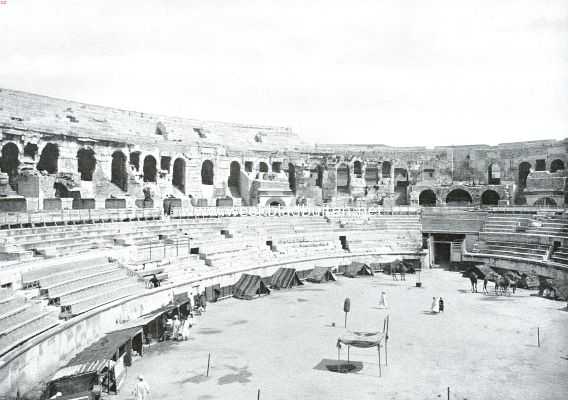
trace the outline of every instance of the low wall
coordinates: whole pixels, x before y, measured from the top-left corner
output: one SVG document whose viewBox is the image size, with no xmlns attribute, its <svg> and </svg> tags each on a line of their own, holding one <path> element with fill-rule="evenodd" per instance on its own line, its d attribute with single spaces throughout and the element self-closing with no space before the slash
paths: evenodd
<svg viewBox="0 0 568 400">
<path fill-rule="evenodd" d="M 317 266 L 331 267 L 349 263 L 355 259 L 368 262 L 380 254 L 363 254 L 333 255 L 322 257 L 306 258 L 261 265 L 255 267 L 214 275 L 201 277 L 197 279 L 168 286 L 148 290 L 145 294 L 108 304 L 65 322 L 56 328 L 38 336 L 3 357 L 0 361 L 0 393 L 15 397 L 18 390 L 24 395 L 49 379 L 58 369 L 62 367 L 79 352 L 102 337 L 104 333 L 111 331 L 120 324 L 137 318 L 169 303 L 174 294 L 187 292 L 191 298 L 195 294 L 214 284 L 225 286 L 234 284 L 244 272 L 256 274 L 266 277 L 272 275 L 281 265 L 302 270 L 307 270 Z"/>
<path fill-rule="evenodd" d="M 27 210 L 27 203 L 25 197 L 6 197 L 4 198 L 0 198 L 0 212 L 23 212 Z"/>
<path fill-rule="evenodd" d="M 568 279 L 568 267 L 555 266 L 535 260 L 530 261 L 519 259 L 512 257 L 497 257 L 494 255 L 486 255 L 474 253 L 464 253 L 463 257 L 463 261 L 467 261 L 483 263 L 491 267 L 495 267 L 505 269 L 517 271 L 528 274 L 536 274 L 540 276 L 555 279 L 560 279 L 564 280 Z"/>
</svg>

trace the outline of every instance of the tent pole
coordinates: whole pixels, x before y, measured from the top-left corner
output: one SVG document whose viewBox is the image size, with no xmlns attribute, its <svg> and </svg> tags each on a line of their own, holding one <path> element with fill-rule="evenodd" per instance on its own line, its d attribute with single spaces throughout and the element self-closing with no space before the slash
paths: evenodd
<svg viewBox="0 0 568 400">
<path fill-rule="evenodd" d="M 348 353 L 347 362 L 349 365 L 350 359 L 350 347 L 348 344 L 347 348 L 348 346 Z"/>
<path fill-rule="evenodd" d="M 380 342 L 377 347 L 378 347 L 378 352 L 379 368 L 379 375 L 381 378 L 382 374 L 381 368 L 380 351 Z"/>
</svg>

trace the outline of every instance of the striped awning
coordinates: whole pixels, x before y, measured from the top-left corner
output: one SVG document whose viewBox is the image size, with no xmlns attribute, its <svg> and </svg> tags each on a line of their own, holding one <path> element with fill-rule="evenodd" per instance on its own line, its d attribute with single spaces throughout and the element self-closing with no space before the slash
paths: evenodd
<svg viewBox="0 0 568 400">
<path fill-rule="evenodd" d="M 111 360 L 104 359 L 88 362 L 83 364 L 79 364 L 65 367 L 57 371 L 51 380 L 53 381 L 68 377 L 80 375 L 93 373 L 97 373 L 101 371 L 106 367 L 112 368 L 115 362 Z"/>
</svg>

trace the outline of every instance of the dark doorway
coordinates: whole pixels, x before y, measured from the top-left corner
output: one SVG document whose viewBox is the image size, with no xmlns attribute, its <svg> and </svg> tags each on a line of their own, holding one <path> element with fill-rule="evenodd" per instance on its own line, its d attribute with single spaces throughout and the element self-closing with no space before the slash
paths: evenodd
<svg viewBox="0 0 568 400">
<path fill-rule="evenodd" d="M 208 160 L 204 160 L 202 164 L 201 175 L 201 181 L 202 185 L 213 185 L 214 183 L 214 172 L 213 165 L 212 161 Z"/>
<path fill-rule="evenodd" d="M 77 153 L 77 158 L 78 172 L 80 173 L 80 177 L 82 181 L 92 181 L 93 175 L 96 165 L 96 160 L 94 155 L 94 151 L 91 149 L 81 148 Z"/>
<path fill-rule="evenodd" d="M 354 162 L 353 167 L 353 171 L 355 175 L 357 178 L 361 178 L 362 176 L 362 166 L 361 161 L 358 160 Z"/>
<path fill-rule="evenodd" d="M 487 190 L 482 194 L 481 199 L 481 204 L 484 205 L 489 205 L 493 206 L 498 205 L 500 197 L 499 196 L 497 192 L 493 190 Z"/>
<path fill-rule="evenodd" d="M 560 170 L 564 170 L 565 166 L 563 161 L 559 159 L 556 159 L 552 161 L 550 168 L 550 172 L 556 172 Z"/>
<path fill-rule="evenodd" d="M 128 178 L 126 167 L 126 158 L 125 154 L 121 151 L 116 151 L 112 154 L 111 171 L 111 182 L 120 188 L 121 190 L 125 191 L 127 190 Z"/>
<path fill-rule="evenodd" d="M 498 164 L 497 163 L 493 163 L 488 166 L 488 184 L 491 185 L 499 185 L 500 183 L 500 176 L 501 178 L 500 168 Z"/>
<path fill-rule="evenodd" d="M 280 162 L 273 162 L 272 165 L 272 172 L 276 173 L 280 173 L 281 171 L 282 163 Z"/>
<path fill-rule="evenodd" d="M 241 166 L 237 161 L 233 161 L 230 165 L 230 174 L 228 180 L 228 186 L 231 193 L 233 197 L 241 197 L 240 190 L 240 176 Z"/>
<path fill-rule="evenodd" d="M 518 183 L 520 188 L 525 188 L 526 186 L 526 181 L 531 169 L 531 164 L 527 162 L 523 162 L 519 164 L 519 170 Z"/>
<path fill-rule="evenodd" d="M 337 167 L 336 178 L 336 182 L 337 190 L 345 193 L 349 192 L 350 178 L 350 171 L 348 165 L 342 163 Z"/>
<path fill-rule="evenodd" d="M 143 171 L 144 182 L 156 182 L 157 175 L 157 171 L 156 160 L 152 155 L 149 155 L 144 158 Z"/>
<path fill-rule="evenodd" d="M 58 170 L 58 164 L 59 150 L 57 145 L 52 143 L 48 143 L 43 149 L 40 156 L 40 159 L 37 165 L 37 170 L 41 171 L 45 171 L 49 174 L 55 174 Z"/>
<path fill-rule="evenodd" d="M 260 162 L 259 167 L 259 171 L 262 173 L 267 173 L 268 171 L 268 167 L 267 163 L 263 162 Z"/>
<path fill-rule="evenodd" d="M 38 147 L 36 144 L 32 143 L 28 143 L 24 148 L 24 155 L 25 157 L 29 157 L 35 160 L 36 156 L 38 152 Z"/>
<path fill-rule="evenodd" d="M 173 166 L 172 181 L 172 185 L 178 189 L 185 194 L 185 179 L 186 167 L 185 160 L 181 158 L 177 158 L 174 162 Z"/>
<path fill-rule="evenodd" d="M 436 202 L 437 198 L 435 192 L 429 189 L 428 189 L 423 191 L 422 191 L 419 196 L 419 205 L 427 207 L 432 207 L 436 206 Z"/>
<path fill-rule="evenodd" d="M 470 206 L 472 202 L 472 198 L 470 194 L 466 191 L 462 189 L 455 189 L 448 193 L 446 198 L 446 202 L 448 206 Z"/>
<path fill-rule="evenodd" d="M 288 165 L 288 177 L 290 191 L 291 189 L 294 194 L 296 191 L 296 173 L 294 164 L 290 163 Z"/>
<path fill-rule="evenodd" d="M 140 169 L 140 152 L 134 152 L 130 153 L 130 165 L 134 167 L 136 171 L 139 171 Z"/>
<path fill-rule="evenodd" d="M 15 185 L 15 179 L 18 173 L 19 159 L 19 150 L 16 144 L 9 142 L 2 147 L 0 163 L 0 170 L 8 175 L 9 179 L 9 182 L 12 187 Z"/>
</svg>

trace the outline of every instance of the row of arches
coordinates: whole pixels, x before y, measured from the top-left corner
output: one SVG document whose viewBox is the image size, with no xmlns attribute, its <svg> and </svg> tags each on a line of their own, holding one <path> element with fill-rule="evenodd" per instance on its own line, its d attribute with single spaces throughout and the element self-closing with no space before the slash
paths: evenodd
<svg viewBox="0 0 568 400">
<path fill-rule="evenodd" d="M 446 196 L 445 201 L 448 206 L 469 206 L 472 204 L 473 200 L 469 192 L 463 189 L 458 188 L 450 191 Z M 419 205 L 427 207 L 432 207 L 437 205 L 437 196 L 434 191 L 430 189 L 426 189 L 419 193 Z M 481 205 L 495 206 L 499 204 L 500 196 L 496 191 L 490 189 L 484 191 L 481 196 Z"/>
</svg>

